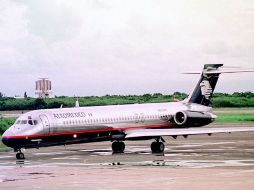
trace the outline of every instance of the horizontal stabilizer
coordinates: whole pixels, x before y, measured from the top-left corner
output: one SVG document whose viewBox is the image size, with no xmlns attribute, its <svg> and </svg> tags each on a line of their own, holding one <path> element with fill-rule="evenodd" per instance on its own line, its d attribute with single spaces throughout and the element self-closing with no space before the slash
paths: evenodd
<svg viewBox="0 0 254 190">
<path fill-rule="evenodd" d="M 203 73 L 206 74 L 215 74 L 230 73 L 241 73 L 254 72 L 254 70 L 237 70 L 233 71 L 235 70 L 230 71 L 226 71 L 225 69 L 225 71 L 221 70 L 216 70 L 218 71 L 207 71 Z"/>
<path fill-rule="evenodd" d="M 214 74 L 231 73 L 243 73 L 254 72 L 254 69 L 250 69 L 239 67 L 232 67 L 222 66 L 218 68 L 208 67 L 202 72 L 185 72 L 182 74 L 203 74 L 201 73 L 206 74 Z"/>
</svg>

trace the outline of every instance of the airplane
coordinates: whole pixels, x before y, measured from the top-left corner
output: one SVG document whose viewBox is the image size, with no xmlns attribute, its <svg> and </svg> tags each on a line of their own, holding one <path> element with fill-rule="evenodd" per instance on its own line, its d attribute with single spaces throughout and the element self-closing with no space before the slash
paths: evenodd
<svg viewBox="0 0 254 190">
<path fill-rule="evenodd" d="M 175 139 L 179 136 L 187 137 L 190 135 L 198 135 L 205 134 L 210 135 L 214 133 L 225 133 L 254 131 L 254 128 L 248 127 L 214 128 L 200 128 L 211 123 L 217 118 L 212 112 L 212 107 L 210 107 L 211 99 L 213 93 L 219 77 L 223 73 L 248 72 L 254 72 L 249 70 L 227 71 L 223 70 L 223 64 L 205 64 L 198 82 L 194 89 L 187 98 L 182 101 L 174 102 L 125 105 L 63 108 L 35 110 L 22 114 L 10 128 L 5 131 L 2 137 L 2 141 L 5 145 L 14 149 L 17 159 L 26 159 L 21 149 L 36 148 L 61 145 L 105 141 L 112 141 L 112 153 L 123 153 L 125 149 L 125 140 L 144 140 L 155 139 L 151 144 L 151 149 L 152 153 L 163 153 L 165 148 L 163 136 L 170 136 Z M 192 75 L 198 73 L 188 73 Z"/>
</svg>

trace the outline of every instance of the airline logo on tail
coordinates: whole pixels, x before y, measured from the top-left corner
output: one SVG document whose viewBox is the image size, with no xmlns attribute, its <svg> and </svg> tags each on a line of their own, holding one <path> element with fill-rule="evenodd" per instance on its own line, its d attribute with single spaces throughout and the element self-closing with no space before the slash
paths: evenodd
<svg viewBox="0 0 254 190">
<path fill-rule="evenodd" d="M 201 90 L 201 94 L 208 100 L 209 100 L 212 94 L 213 90 L 208 80 L 203 80 L 200 84 Z"/>
</svg>

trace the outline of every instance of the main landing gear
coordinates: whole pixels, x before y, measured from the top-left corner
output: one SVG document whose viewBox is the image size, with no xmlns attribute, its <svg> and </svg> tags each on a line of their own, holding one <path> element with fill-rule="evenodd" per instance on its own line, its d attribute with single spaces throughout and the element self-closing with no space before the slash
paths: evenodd
<svg viewBox="0 0 254 190">
<path fill-rule="evenodd" d="M 157 138 L 155 142 L 152 142 L 151 147 L 152 154 L 153 153 L 163 153 L 165 148 L 165 146 L 163 142 L 166 142 L 161 138 Z M 114 141 L 112 144 L 112 152 L 115 153 L 123 153 L 125 149 L 125 143 L 120 141 Z M 163 141 L 162 143 L 160 140 L 160 139 Z"/>
<path fill-rule="evenodd" d="M 16 158 L 19 160 L 24 160 L 25 158 L 24 152 L 23 154 L 20 149 L 18 150 L 14 150 L 18 153 L 16 153 Z"/>
<path fill-rule="evenodd" d="M 151 148 L 152 153 L 163 153 L 165 148 L 165 147 L 164 143 L 159 141 L 158 139 L 157 141 L 153 142 L 152 141 Z"/>
<path fill-rule="evenodd" d="M 123 142 L 118 141 L 114 141 L 112 144 L 112 149 L 113 153 L 123 153 L 125 149 L 125 143 Z"/>
</svg>

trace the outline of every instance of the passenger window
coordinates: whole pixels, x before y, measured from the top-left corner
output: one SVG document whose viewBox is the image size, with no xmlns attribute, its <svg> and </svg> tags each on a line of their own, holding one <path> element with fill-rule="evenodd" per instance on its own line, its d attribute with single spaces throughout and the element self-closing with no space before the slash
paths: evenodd
<svg viewBox="0 0 254 190">
<path fill-rule="evenodd" d="M 20 124 L 21 121 L 19 120 L 17 120 L 16 124 Z"/>
<path fill-rule="evenodd" d="M 34 125 L 37 125 L 39 123 L 37 122 L 39 121 L 35 120 L 33 121 Z"/>
</svg>

